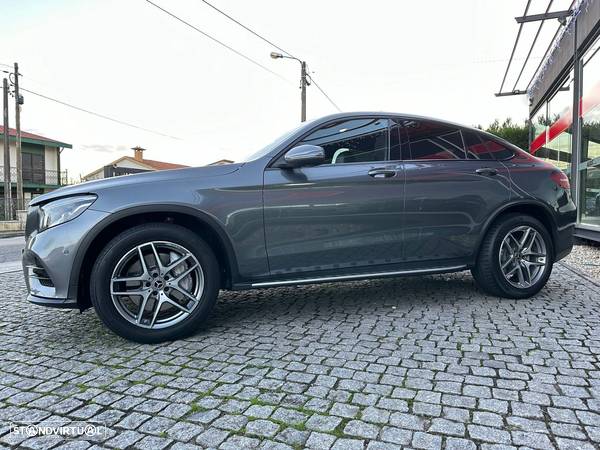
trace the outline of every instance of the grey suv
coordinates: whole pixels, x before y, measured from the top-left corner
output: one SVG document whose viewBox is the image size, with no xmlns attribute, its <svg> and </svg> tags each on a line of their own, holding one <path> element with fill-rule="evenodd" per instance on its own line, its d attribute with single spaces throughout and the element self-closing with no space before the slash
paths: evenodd
<svg viewBox="0 0 600 450">
<path fill-rule="evenodd" d="M 38 305 L 83 309 L 93 306 L 104 323 L 117 334 L 133 340 L 148 343 L 183 337 L 195 331 L 212 310 L 220 289 L 247 289 L 392 276 L 443 273 L 470 269 L 479 286 L 490 295 L 521 299 L 537 293 L 547 282 L 554 262 L 570 253 L 576 209 L 571 199 L 568 178 L 561 171 L 502 140 L 476 129 L 423 117 L 384 113 L 348 113 L 329 116 L 307 123 L 286 134 L 240 163 L 139 174 L 74 185 L 37 197 L 29 207 L 23 265 L 30 301 Z"/>
</svg>

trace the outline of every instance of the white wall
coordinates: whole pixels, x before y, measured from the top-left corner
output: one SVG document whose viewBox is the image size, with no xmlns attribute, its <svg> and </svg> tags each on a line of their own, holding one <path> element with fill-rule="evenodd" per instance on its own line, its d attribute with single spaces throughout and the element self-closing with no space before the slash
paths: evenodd
<svg viewBox="0 0 600 450">
<path fill-rule="evenodd" d="M 54 171 L 58 170 L 57 159 L 57 151 L 58 151 L 57 147 L 53 147 L 45 146 L 45 170 L 50 170 Z"/>
<path fill-rule="evenodd" d="M 140 163 L 133 161 L 129 159 L 125 159 L 117 163 L 117 167 L 140 169 L 149 170 L 149 167 Z"/>
<path fill-rule="evenodd" d="M 10 161 L 11 167 L 16 167 L 16 146 L 14 142 L 10 142 L 9 144 L 10 152 Z M 2 139 L 0 139 L 0 166 L 4 166 L 4 148 Z"/>
<path fill-rule="evenodd" d="M 45 171 L 57 171 L 58 169 L 57 155 L 58 149 L 57 147 L 46 146 L 44 147 L 45 163 Z M 10 164 L 11 168 L 16 168 L 16 143 L 10 141 L 9 145 L 10 151 Z M 4 147 L 0 138 L 0 166 L 4 167 Z M 16 171 L 11 171 L 15 173 L 13 173 L 11 181 L 16 183 Z M 56 177 L 53 174 L 52 181 L 54 181 Z M 0 184 L 2 181 L 0 178 Z"/>
</svg>

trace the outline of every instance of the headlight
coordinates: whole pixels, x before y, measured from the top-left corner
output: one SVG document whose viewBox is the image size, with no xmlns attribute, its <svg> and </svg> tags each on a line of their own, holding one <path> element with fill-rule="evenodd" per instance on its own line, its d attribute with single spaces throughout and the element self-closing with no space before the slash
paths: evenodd
<svg viewBox="0 0 600 450">
<path fill-rule="evenodd" d="M 69 221 L 77 217 L 85 211 L 96 199 L 97 195 L 81 195 L 77 196 L 67 197 L 49 202 L 40 207 L 40 211 L 39 232 L 49 228 Z"/>
</svg>

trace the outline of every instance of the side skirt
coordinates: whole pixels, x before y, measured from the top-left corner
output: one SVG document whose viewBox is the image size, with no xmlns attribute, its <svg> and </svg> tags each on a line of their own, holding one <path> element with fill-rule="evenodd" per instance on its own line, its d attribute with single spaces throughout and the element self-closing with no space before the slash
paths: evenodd
<svg viewBox="0 0 600 450">
<path fill-rule="evenodd" d="M 459 265 L 455 266 L 441 267 L 423 269 L 398 270 L 386 272 L 381 272 L 352 274 L 333 276 L 316 277 L 295 279 L 276 279 L 251 283 L 240 283 L 233 286 L 232 290 L 241 290 L 285 286 L 289 286 L 307 284 L 313 284 L 368 279 L 413 275 L 418 275 L 455 272 L 467 269 L 468 265 Z"/>
</svg>

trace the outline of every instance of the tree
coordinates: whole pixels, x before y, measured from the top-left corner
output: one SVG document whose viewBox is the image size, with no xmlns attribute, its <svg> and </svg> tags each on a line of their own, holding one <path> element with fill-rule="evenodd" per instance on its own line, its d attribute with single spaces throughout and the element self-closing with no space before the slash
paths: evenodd
<svg viewBox="0 0 600 450">
<path fill-rule="evenodd" d="M 528 150 L 529 145 L 529 126 L 527 121 L 520 125 L 514 122 L 511 118 L 507 118 L 501 124 L 497 119 L 486 128 L 486 131 L 500 137 L 522 149 Z"/>
</svg>

